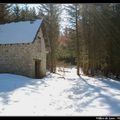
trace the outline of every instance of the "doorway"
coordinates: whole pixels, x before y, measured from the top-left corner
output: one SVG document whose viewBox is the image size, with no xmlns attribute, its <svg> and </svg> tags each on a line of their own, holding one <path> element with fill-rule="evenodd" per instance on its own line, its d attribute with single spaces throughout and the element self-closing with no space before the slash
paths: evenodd
<svg viewBox="0 0 120 120">
<path fill-rule="evenodd" d="M 40 69 L 41 65 L 40 67 L 41 63 L 41 60 L 35 60 L 35 78 L 40 78 Z"/>
</svg>

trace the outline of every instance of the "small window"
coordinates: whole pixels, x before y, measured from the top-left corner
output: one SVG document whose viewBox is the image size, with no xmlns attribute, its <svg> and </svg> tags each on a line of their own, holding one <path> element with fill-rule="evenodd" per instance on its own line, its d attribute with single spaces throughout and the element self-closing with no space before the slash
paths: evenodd
<svg viewBox="0 0 120 120">
<path fill-rule="evenodd" d="M 39 37 L 38 35 L 38 39 L 41 39 L 40 35 Z"/>
</svg>

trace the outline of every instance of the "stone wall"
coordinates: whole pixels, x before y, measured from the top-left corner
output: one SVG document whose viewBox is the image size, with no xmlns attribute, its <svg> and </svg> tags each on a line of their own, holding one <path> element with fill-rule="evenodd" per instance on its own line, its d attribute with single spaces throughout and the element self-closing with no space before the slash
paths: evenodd
<svg viewBox="0 0 120 120">
<path fill-rule="evenodd" d="M 0 73 L 10 73 L 23 75 L 31 77 L 35 77 L 35 59 L 40 59 L 41 61 L 41 73 L 39 73 L 43 76 L 45 76 L 46 72 L 46 56 L 45 45 L 43 37 L 41 30 L 40 31 L 36 37 L 36 39 L 33 43 L 23 44 L 14 44 L 0 45 Z"/>
</svg>

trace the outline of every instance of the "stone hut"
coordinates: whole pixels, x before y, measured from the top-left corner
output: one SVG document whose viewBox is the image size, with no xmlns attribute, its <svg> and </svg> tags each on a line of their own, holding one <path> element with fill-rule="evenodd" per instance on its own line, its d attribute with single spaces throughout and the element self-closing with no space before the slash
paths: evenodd
<svg viewBox="0 0 120 120">
<path fill-rule="evenodd" d="M 15 22 L 3 24 L 0 25 L 0 73 L 10 73 L 14 74 L 23 75 L 35 78 L 40 78 L 46 75 L 46 52 L 44 39 L 41 27 L 43 23 L 41 19 L 36 19 L 38 20 L 30 21 L 25 21 Z"/>
</svg>

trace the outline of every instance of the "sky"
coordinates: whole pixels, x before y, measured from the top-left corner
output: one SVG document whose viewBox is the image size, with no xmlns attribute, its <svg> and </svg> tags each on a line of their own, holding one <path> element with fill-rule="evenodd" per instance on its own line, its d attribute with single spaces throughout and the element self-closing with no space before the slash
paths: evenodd
<svg viewBox="0 0 120 120">
<path fill-rule="evenodd" d="M 60 28 L 60 31 L 63 32 L 65 27 L 68 25 L 68 19 L 67 18 L 68 16 L 65 10 L 63 10 L 61 14 Z M 39 7 L 39 4 L 26 4 L 30 7 L 28 8 L 32 7 L 30 8 L 35 7 L 36 9 L 37 12 L 37 7 Z M 61 4 L 63 8 L 64 8 L 64 4 Z M 23 6 L 23 4 L 19 4 L 22 6 Z"/>
</svg>

